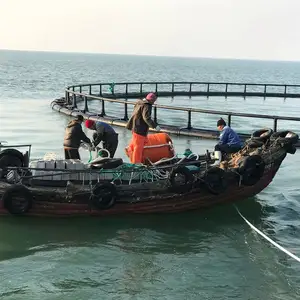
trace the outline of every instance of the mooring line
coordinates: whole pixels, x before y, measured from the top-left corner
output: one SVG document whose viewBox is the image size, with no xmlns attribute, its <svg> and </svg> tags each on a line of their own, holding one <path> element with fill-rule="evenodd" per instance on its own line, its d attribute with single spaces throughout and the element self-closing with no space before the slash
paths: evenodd
<svg viewBox="0 0 300 300">
<path fill-rule="evenodd" d="M 258 233 L 272 244 L 282 251 L 286 253 L 288 255 L 293 258 L 297 261 L 300 262 L 300 258 L 295 255 L 284 248 L 271 239 L 263 233 L 253 225 L 244 217 L 236 206 L 236 205 L 233 204 L 238 213 L 250 227 Z"/>
</svg>

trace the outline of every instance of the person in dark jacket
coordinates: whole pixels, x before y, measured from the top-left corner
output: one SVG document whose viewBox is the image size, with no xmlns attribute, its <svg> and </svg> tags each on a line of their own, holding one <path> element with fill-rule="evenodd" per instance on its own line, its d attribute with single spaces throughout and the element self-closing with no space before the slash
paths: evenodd
<svg viewBox="0 0 300 300">
<path fill-rule="evenodd" d="M 82 129 L 81 125 L 84 120 L 82 115 L 77 115 L 77 117 L 73 120 L 69 122 L 67 126 L 65 131 L 64 142 L 63 147 L 64 145 L 65 159 L 80 159 L 79 151 L 78 150 L 82 141 L 88 143 L 92 149 L 92 144 L 90 140 L 85 134 Z"/>
<path fill-rule="evenodd" d="M 144 147 L 149 129 L 150 128 L 157 129 L 155 130 L 160 131 L 160 127 L 151 119 L 152 107 L 156 100 L 157 100 L 157 96 L 153 93 L 149 93 L 146 98 L 138 100 L 134 107 L 133 113 L 126 126 L 126 128 L 132 131 L 132 139 L 127 149 L 130 159 L 131 163 L 141 163 Z"/>
<path fill-rule="evenodd" d="M 238 135 L 231 127 L 227 126 L 225 121 L 221 118 L 217 121 L 217 127 L 219 131 L 221 131 L 218 144 L 215 147 L 215 158 L 217 159 L 216 164 L 219 164 L 222 160 L 222 156 L 226 154 L 235 153 L 242 149 L 243 144 L 239 136 Z"/>
<path fill-rule="evenodd" d="M 97 131 L 93 134 L 93 147 L 96 147 L 102 140 L 103 142 L 103 148 L 109 151 L 111 159 L 112 158 L 113 158 L 115 154 L 116 150 L 118 146 L 118 135 L 113 128 L 113 127 L 108 124 L 104 122 L 98 121 L 96 122 L 92 120 L 86 120 L 85 122 L 85 126 L 89 129 Z M 107 157 L 107 153 L 103 151 L 103 157 Z"/>
</svg>

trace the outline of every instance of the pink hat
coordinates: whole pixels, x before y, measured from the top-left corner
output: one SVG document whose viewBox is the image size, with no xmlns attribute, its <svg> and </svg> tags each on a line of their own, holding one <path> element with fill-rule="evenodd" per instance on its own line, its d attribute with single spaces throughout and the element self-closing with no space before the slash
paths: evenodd
<svg viewBox="0 0 300 300">
<path fill-rule="evenodd" d="M 146 100 L 151 101 L 155 101 L 157 98 L 156 94 L 154 93 L 149 93 L 148 95 L 147 93 Z"/>
</svg>

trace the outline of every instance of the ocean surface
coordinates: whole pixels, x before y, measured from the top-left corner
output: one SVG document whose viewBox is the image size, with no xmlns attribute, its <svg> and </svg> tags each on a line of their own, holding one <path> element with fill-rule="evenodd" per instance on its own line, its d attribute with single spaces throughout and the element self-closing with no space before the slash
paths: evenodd
<svg viewBox="0 0 300 300">
<path fill-rule="evenodd" d="M 233 299 L 251 300 L 264 299 L 300 299 L 300 264 L 265 241 L 248 226 L 237 213 L 232 205 L 223 205 L 204 211 L 161 216 L 135 216 L 100 218 L 17 218 L 9 216 L 0 218 L 0 299 L 187 299 L 216 300 Z M 296 84 L 300 84 L 300 63 L 290 62 L 276 62 L 135 56 L 7 51 L 0 51 L 0 139 L 13 143 L 32 143 L 32 158 L 40 158 L 47 152 L 56 152 L 59 157 L 63 155 L 62 143 L 65 126 L 70 118 L 51 110 L 50 103 L 53 99 L 63 96 L 65 85 L 90 82 L 156 81 L 217 81 Z M 254 198 L 241 201 L 237 205 L 246 218 L 275 241 L 300 257 L 300 151 L 294 155 L 288 155 L 270 186 Z M 230 110 L 293 116 L 300 116 L 300 99 L 271 99 L 206 97 L 176 97 L 172 99 L 158 99 L 162 103 L 222 110 Z M 180 154 L 187 147 L 198 153 L 213 149 L 215 141 L 178 137 L 173 137 L 176 150 Z M 233 127 L 242 132 L 266 126 L 272 127 L 272 123 L 261 120 L 233 118 Z M 167 122 L 186 124 L 187 116 L 159 111 L 158 118 Z M 214 129 L 217 116 L 193 116 L 194 125 Z M 124 149 L 130 138 L 130 132 L 117 127 L 120 139 L 117 155 L 124 157 Z M 279 128 L 289 128 L 300 133 L 299 124 L 291 122 L 279 122 Z M 110 115 L 122 114 L 122 110 L 113 104 L 106 109 Z M 82 149 L 82 160 L 88 160 L 88 153 Z M 90 106 L 96 110 L 100 104 L 95 102 Z"/>
</svg>

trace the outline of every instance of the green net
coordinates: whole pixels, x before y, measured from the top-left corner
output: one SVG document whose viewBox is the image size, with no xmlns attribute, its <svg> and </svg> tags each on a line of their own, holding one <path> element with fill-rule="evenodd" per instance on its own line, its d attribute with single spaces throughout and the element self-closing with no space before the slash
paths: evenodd
<svg viewBox="0 0 300 300">
<path fill-rule="evenodd" d="M 159 170 L 154 167 L 149 168 L 149 167 L 143 164 L 122 163 L 124 164 L 112 169 L 99 169 L 98 172 L 100 174 L 112 174 L 112 181 L 117 181 L 118 179 L 121 183 L 124 180 L 144 182 L 154 181 L 165 178 L 167 176 L 162 174 Z M 179 158 L 188 157 L 193 152 L 187 148 L 183 154 L 177 154 L 176 157 Z M 92 154 L 90 151 L 89 164 L 93 159 Z M 101 151 L 97 152 L 97 157 L 101 157 Z"/>
</svg>

